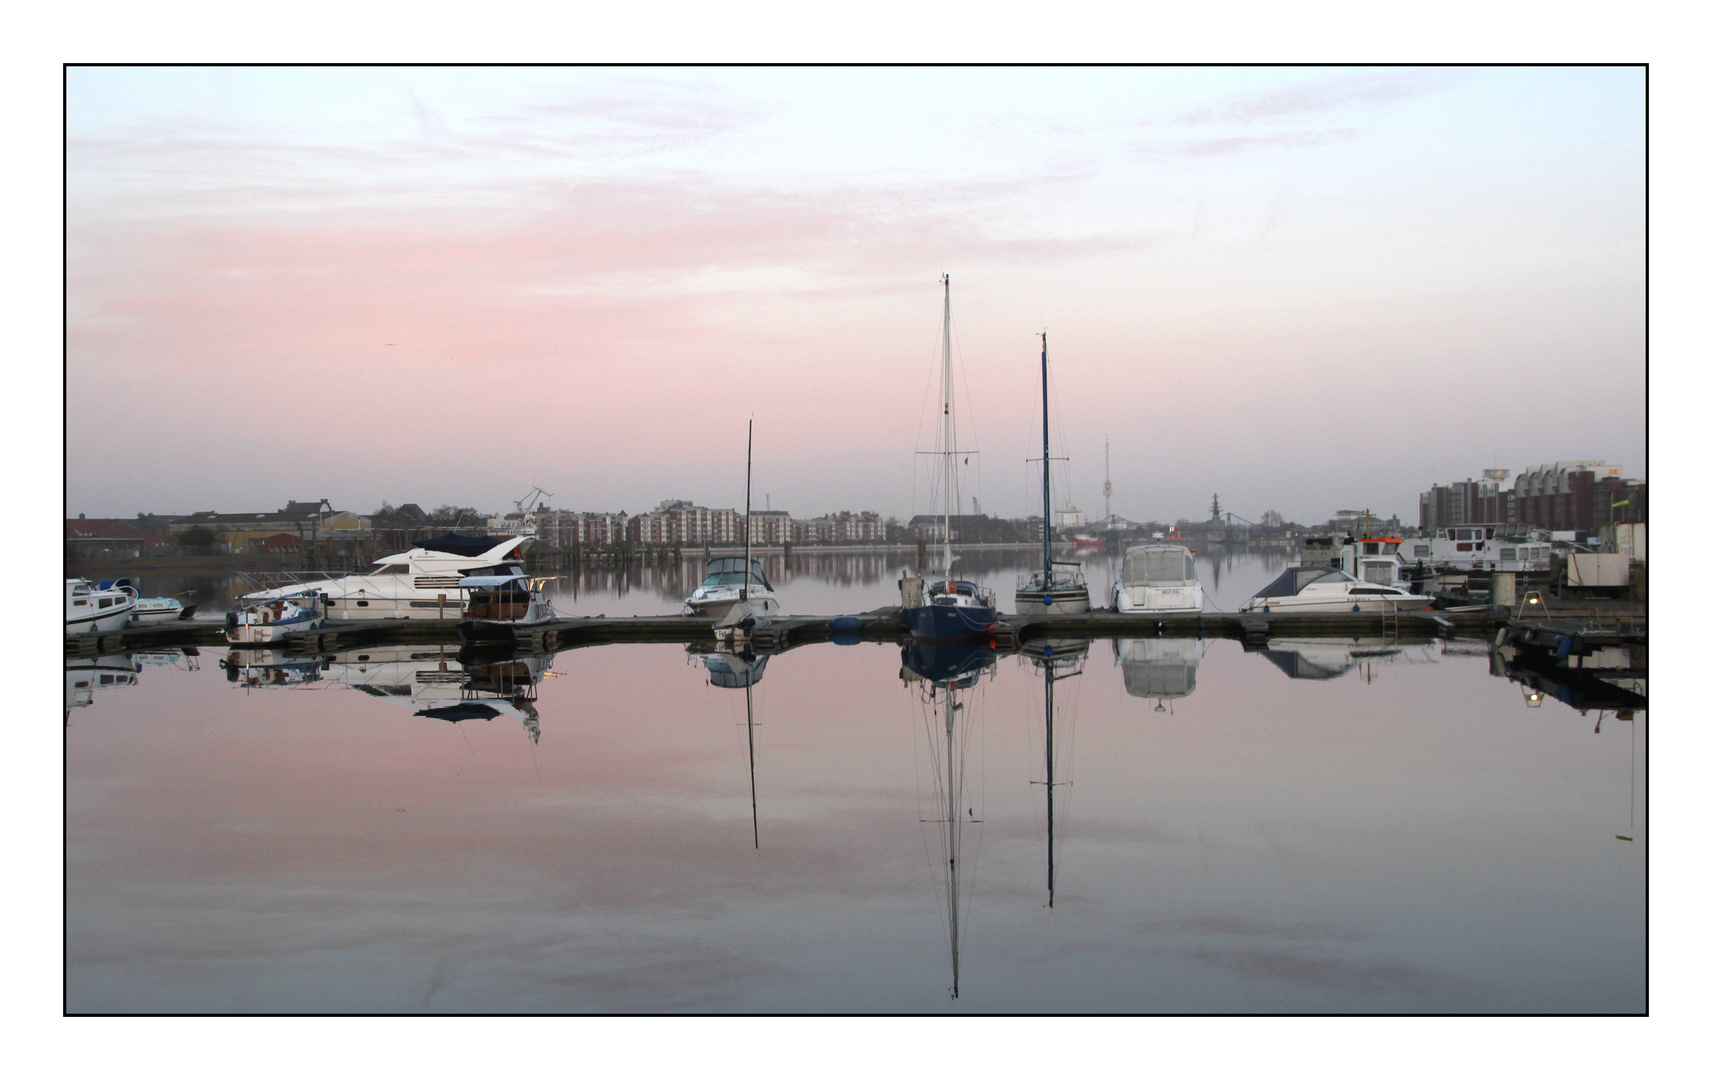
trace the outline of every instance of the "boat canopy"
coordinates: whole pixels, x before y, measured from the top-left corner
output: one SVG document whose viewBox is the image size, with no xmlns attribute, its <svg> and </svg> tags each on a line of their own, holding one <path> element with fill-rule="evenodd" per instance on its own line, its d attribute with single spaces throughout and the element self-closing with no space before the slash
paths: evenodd
<svg viewBox="0 0 1712 1080">
<path fill-rule="evenodd" d="M 1129 549 L 1124 558 L 1123 579 L 1125 586 L 1163 586 L 1192 584 L 1197 580 L 1193 557 L 1188 549 L 1176 546 L 1148 546 Z"/>
<path fill-rule="evenodd" d="M 497 545 L 515 537 L 464 536 L 448 533 L 431 539 L 420 541 L 416 546 L 424 550 L 441 552 L 464 557 L 473 557 L 485 554 Z"/>
<path fill-rule="evenodd" d="M 1293 566 L 1286 569 L 1277 579 L 1255 594 L 1255 598 L 1298 595 L 1307 585 L 1317 581 L 1357 581 L 1354 577 L 1339 569 L 1321 565 L 1311 566 Z"/>
</svg>

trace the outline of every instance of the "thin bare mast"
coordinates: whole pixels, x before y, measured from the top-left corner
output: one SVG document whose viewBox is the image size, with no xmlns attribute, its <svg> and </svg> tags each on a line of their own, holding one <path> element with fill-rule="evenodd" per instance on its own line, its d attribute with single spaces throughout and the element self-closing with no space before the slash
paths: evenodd
<svg viewBox="0 0 1712 1080">
<path fill-rule="evenodd" d="M 951 406 L 952 394 L 952 377 L 949 299 L 949 274 L 942 277 L 944 288 L 942 396 L 943 429 L 942 436 L 944 503 L 943 525 L 944 529 L 942 559 L 945 578 L 949 583 L 951 577 L 951 556 L 950 529 L 953 465 L 953 426 Z"/>
</svg>

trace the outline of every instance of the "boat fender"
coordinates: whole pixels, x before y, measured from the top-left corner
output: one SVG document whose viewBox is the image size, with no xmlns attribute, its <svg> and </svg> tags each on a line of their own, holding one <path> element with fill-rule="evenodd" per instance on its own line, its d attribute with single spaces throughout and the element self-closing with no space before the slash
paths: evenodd
<svg viewBox="0 0 1712 1080">
<path fill-rule="evenodd" d="M 1360 612 L 1361 608 L 1359 604 L 1355 604 L 1357 605 L 1353 605 L 1352 612 Z"/>
<path fill-rule="evenodd" d="M 1573 637 L 1569 636 L 1563 636 L 1558 639 L 1558 643 L 1555 652 L 1556 659 L 1562 660 L 1567 658 L 1574 643 Z"/>
<path fill-rule="evenodd" d="M 860 634 L 863 628 L 862 622 L 859 618 L 851 616 L 838 616 L 831 621 L 830 628 L 834 634 Z"/>
</svg>

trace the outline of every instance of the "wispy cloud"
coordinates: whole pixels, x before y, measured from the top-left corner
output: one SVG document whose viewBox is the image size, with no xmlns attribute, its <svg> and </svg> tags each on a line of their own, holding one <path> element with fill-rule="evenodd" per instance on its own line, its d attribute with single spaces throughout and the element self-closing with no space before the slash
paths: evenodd
<svg viewBox="0 0 1712 1080">
<path fill-rule="evenodd" d="M 1189 157 L 1209 157 L 1235 154 L 1254 150 L 1277 149 L 1310 149 L 1351 140 L 1358 134 L 1354 129 L 1341 128 L 1328 130 L 1304 130 L 1255 135 L 1244 135 L 1213 138 L 1166 141 L 1153 141 L 1137 144 L 1135 149 L 1145 152 L 1174 154 Z"/>
<path fill-rule="evenodd" d="M 1308 114 L 1328 112 L 1353 106 L 1379 106 L 1392 104 L 1436 91 L 1451 83 L 1456 76 L 1440 68 L 1370 73 L 1352 77 L 1322 78 L 1283 89 L 1237 95 L 1218 103 L 1189 110 L 1177 117 L 1178 123 L 1191 124 L 1268 122 Z"/>
</svg>

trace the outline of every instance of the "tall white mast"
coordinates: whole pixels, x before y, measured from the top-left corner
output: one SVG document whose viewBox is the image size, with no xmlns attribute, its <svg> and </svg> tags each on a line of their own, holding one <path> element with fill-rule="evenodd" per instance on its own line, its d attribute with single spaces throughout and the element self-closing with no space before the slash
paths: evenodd
<svg viewBox="0 0 1712 1080">
<path fill-rule="evenodd" d="M 944 500 L 943 572 L 947 581 L 951 578 L 950 510 L 952 497 L 953 455 L 953 432 L 951 406 L 952 390 L 952 378 L 949 297 L 949 274 L 942 276 L 944 291 L 942 394 L 942 440 Z"/>
<path fill-rule="evenodd" d="M 752 513 L 751 509 L 752 473 L 752 446 L 753 418 L 748 422 L 748 437 L 746 455 L 745 525 L 744 530 L 745 543 L 744 550 L 743 583 L 740 589 L 740 600 L 745 603 L 748 599 L 751 556 Z"/>
</svg>

